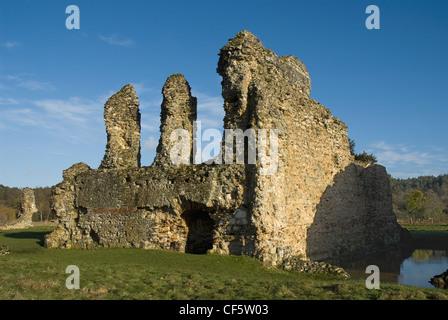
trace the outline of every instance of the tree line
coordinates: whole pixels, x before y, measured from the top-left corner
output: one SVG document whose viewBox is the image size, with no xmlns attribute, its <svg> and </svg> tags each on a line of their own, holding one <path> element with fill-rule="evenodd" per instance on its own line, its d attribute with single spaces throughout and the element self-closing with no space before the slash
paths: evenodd
<svg viewBox="0 0 448 320">
<path fill-rule="evenodd" d="M 441 175 L 437 176 L 422 176 L 417 178 L 401 179 L 390 178 L 393 197 L 393 207 L 398 219 L 423 219 L 444 220 L 448 219 L 448 175 Z"/>
</svg>

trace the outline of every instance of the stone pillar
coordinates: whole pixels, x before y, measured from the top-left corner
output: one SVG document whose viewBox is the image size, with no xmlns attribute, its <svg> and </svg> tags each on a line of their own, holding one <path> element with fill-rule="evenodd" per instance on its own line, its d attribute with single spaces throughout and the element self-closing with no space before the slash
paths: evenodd
<svg viewBox="0 0 448 320">
<path fill-rule="evenodd" d="M 179 74 L 172 74 L 167 80 L 162 90 L 163 98 L 161 109 L 161 123 L 160 130 L 161 134 L 154 163 L 156 165 L 162 166 L 165 165 L 172 165 L 170 153 L 173 147 L 177 143 L 170 140 L 173 130 L 180 129 L 184 129 L 188 134 L 190 141 L 190 149 L 189 159 L 191 164 L 194 155 L 192 151 L 193 139 L 193 123 L 197 117 L 197 99 L 191 95 L 191 88 L 183 75 Z"/>
<path fill-rule="evenodd" d="M 22 192 L 22 196 L 18 218 L 24 221 L 27 225 L 31 226 L 32 224 L 32 215 L 38 211 L 35 202 L 35 197 L 34 192 L 32 189 L 28 188 L 24 188 Z"/>
<path fill-rule="evenodd" d="M 139 102 L 133 86 L 130 84 L 123 87 L 120 91 L 115 94 L 106 102 L 104 110 L 104 117 L 106 125 L 107 139 L 106 152 L 99 169 L 123 169 L 136 168 L 140 167 L 140 161 L 141 157 L 140 150 L 140 144 L 141 116 L 139 110 Z"/>
<path fill-rule="evenodd" d="M 19 210 L 17 219 L 13 221 L 7 221 L 4 225 L 0 226 L 0 230 L 20 229 L 24 229 L 32 226 L 32 218 L 33 214 L 37 212 L 37 208 L 36 208 L 34 191 L 29 188 L 24 188 L 22 191 L 22 196 Z"/>
</svg>

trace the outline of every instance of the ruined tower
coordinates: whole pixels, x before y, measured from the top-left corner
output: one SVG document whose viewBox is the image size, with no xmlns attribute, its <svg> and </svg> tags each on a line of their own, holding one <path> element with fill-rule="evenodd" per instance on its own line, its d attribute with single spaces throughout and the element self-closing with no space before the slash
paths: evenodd
<svg viewBox="0 0 448 320">
<path fill-rule="evenodd" d="M 64 172 L 64 181 L 53 188 L 53 208 L 60 221 L 58 228 L 45 239 L 47 247 L 88 248 L 132 247 L 167 249 L 190 253 L 246 254 L 258 258 L 266 265 L 277 265 L 292 257 L 298 256 L 315 260 L 325 260 L 338 256 L 364 254 L 399 244 L 401 230 L 394 215 L 388 178 L 384 166 L 356 163 L 350 153 L 346 125 L 325 107 L 309 97 L 311 82 L 307 68 L 298 58 L 291 56 L 280 57 L 267 48 L 249 31 L 241 31 L 221 49 L 217 71 L 222 77 L 225 116 L 224 129 L 253 130 L 258 142 L 267 141 L 264 158 L 258 149 L 256 162 L 251 164 L 184 164 L 172 165 L 170 152 L 173 148 L 172 131 L 181 129 L 188 133 L 192 148 L 194 140 L 193 123 L 196 118 L 196 101 L 184 76 L 177 74 L 170 76 L 164 84 L 159 146 L 153 165 L 140 168 L 140 117 L 137 98 L 131 85 L 126 86 L 108 100 L 104 108 L 108 141 L 105 158 L 98 170 L 91 170 L 86 164 L 77 164 Z M 275 171 L 268 170 L 274 163 Z"/>
</svg>

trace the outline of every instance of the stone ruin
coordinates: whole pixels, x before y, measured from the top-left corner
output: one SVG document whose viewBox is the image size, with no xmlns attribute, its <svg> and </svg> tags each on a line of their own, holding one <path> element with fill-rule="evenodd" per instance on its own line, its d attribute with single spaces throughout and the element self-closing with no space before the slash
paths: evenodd
<svg viewBox="0 0 448 320">
<path fill-rule="evenodd" d="M 33 214 L 37 212 L 37 208 L 35 202 L 35 198 L 34 191 L 29 188 L 24 188 L 22 191 L 22 195 L 20 203 L 20 207 L 17 215 L 17 219 L 10 221 L 8 221 L 0 226 L 0 230 L 23 229 L 33 226 L 32 221 Z"/>
<path fill-rule="evenodd" d="M 175 74 L 168 78 L 162 90 L 163 98 L 161 109 L 161 134 L 154 163 L 146 168 L 140 166 L 140 121 L 139 102 L 132 85 L 126 85 L 106 102 L 104 111 L 107 135 L 106 153 L 99 169 L 92 169 L 84 163 L 79 163 L 64 171 L 62 182 L 52 188 L 52 207 L 59 220 L 59 225 L 45 240 L 48 248 L 140 248 L 172 250 L 196 254 L 209 252 L 225 255 L 248 255 L 259 259 L 267 266 L 279 265 L 292 257 L 321 261 L 341 256 L 351 256 L 380 251 L 399 244 L 401 231 L 392 208 L 392 198 L 388 175 L 384 167 L 356 162 L 350 152 L 346 125 L 322 105 L 309 97 L 311 82 L 306 66 L 295 56 L 278 56 L 267 48 L 249 31 L 241 31 L 220 50 L 217 71 L 222 78 L 222 93 L 225 111 L 224 129 L 275 129 L 278 136 L 278 158 L 276 174 L 261 174 L 269 164 L 259 159 L 253 164 L 172 164 L 169 152 L 174 145 L 169 136 L 174 129 L 185 129 L 191 133 L 190 158 L 195 156 L 193 124 L 197 117 L 196 98 L 191 95 L 190 87 L 183 75 Z"/>
<path fill-rule="evenodd" d="M 428 281 L 437 288 L 446 289 L 448 289 L 448 269 L 440 274 L 434 276 Z"/>
</svg>

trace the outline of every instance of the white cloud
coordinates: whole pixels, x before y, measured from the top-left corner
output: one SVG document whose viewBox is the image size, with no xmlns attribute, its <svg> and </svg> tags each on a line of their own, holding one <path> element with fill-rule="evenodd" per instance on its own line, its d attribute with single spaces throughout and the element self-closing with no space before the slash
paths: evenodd
<svg viewBox="0 0 448 320">
<path fill-rule="evenodd" d="M 2 45 L 7 48 L 12 48 L 16 47 L 20 45 L 20 43 L 16 41 L 8 41 L 2 44 Z"/>
<path fill-rule="evenodd" d="M 9 80 L 12 80 L 21 81 L 22 77 L 19 75 L 6 75 L 5 78 Z"/>
<path fill-rule="evenodd" d="M 398 163 L 425 165 L 430 164 L 433 160 L 437 158 L 434 154 L 430 154 L 427 152 L 415 151 L 411 151 L 410 147 L 402 145 L 392 145 L 385 142 L 379 142 L 370 146 L 373 148 L 375 154 L 380 162 L 391 165 L 394 165 Z"/>
<path fill-rule="evenodd" d="M 208 114 L 212 114 L 218 116 L 224 115 L 224 110 L 223 106 L 224 102 L 222 97 L 220 96 L 210 96 L 206 94 L 198 92 L 194 92 L 193 94 L 196 98 L 197 96 L 198 104 L 198 110 L 202 111 L 206 111 Z"/>
<path fill-rule="evenodd" d="M 67 99 L 47 99 L 37 100 L 15 99 L 17 103 L 12 105 L 3 105 L 0 109 L 0 131 L 7 132 L 17 131 L 26 132 L 30 130 L 45 130 L 46 134 L 62 139 L 68 143 L 75 144 L 101 140 L 105 138 L 103 115 L 103 107 L 104 103 L 98 100 L 93 100 L 76 97 L 72 97 Z"/>
<path fill-rule="evenodd" d="M 219 130 L 223 129 L 224 108 L 223 107 L 223 98 L 219 96 L 210 96 L 206 94 L 198 92 L 193 92 L 193 96 L 197 97 L 198 103 L 197 110 L 198 108 L 198 115 L 197 120 L 201 121 L 202 129 L 211 128 L 217 129 Z"/>
<path fill-rule="evenodd" d="M 141 126 L 141 130 L 144 131 L 159 131 L 159 125 L 155 125 L 156 122 L 152 122 L 152 124 L 149 124 L 145 122 L 143 122 L 144 119 L 142 118 Z"/>
<path fill-rule="evenodd" d="M 0 97 L 0 105 L 18 105 L 20 102 L 16 99 L 10 98 Z"/>
<path fill-rule="evenodd" d="M 115 45 L 127 47 L 133 46 L 134 44 L 133 40 L 129 39 L 120 39 L 115 35 L 107 36 L 99 35 L 99 38 L 104 41 L 112 45 Z"/>
<path fill-rule="evenodd" d="M 158 98 L 144 99 L 140 99 L 140 97 L 139 96 L 140 105 L 140 109 L 148 109 L 152 108 L 153 109 L 157 109 L 160 111 L 161 106 L 162 102 L 162 98 L 156 97 Z"/>
<path fill-rule="evenodd" d="M 213 129 L 222 130 L 223 128 L 223 124 L 222 120 L 219 120 L 214 118 L 208 117 L 200 117 L 199 119 L 198 117 L 198 122 L 200 122 L 202 131 L 203 130 L 206 129 Z"/>
<path fill-rule="evenodd" d="M 445 173 L 448 171 L 448 155 L 445 148 L 436 146 L 424 147 L 417 151 L 417 147 L 400 144 L 390 144 L 383 141 L 377 143 L 371 144 L 366 152 L 371 153 L 377 157 L 379 163 L 385 166 L 394 177 L 402 178 L 415 177 L 425 175 L 437 175 Z"/>
<path fill-rule="evenodd" d="M 99 101 L 94 101 L 86 99 L 82 99 L 78 97 L 71 97 L 70 99 L 64 100 L 53 99 L 39 100 L 33 102 L 34 105 L 45 110 L 46 115 L 50 117 L 55 118 L 66 120 L 72 122 L 81 122 L 85 123 L 91 120 L 90 115 L 99 114 L 100 110 L 102 111 L 103 107 Z"/>
<path fill-rule="evenodd" d="M 20 74 L 10 75 L 6 75 L 5 78 L 13 82 L 18 86 L 32 91 L 45 90 L 54 90 L 56 89 L 54 85 L 52 83 L 43 81 L 39 81 L 32 79 L 28 79 L 33 76 L 33 74 L 27 73 L 22 73 Z"/>
<path fill-rule="evenodd" d="M 143 144 L 142 149 L 145 150 L 153 149 L 157 147 L 158 145 L 158 140 L 152 136 L 150 136 Z"/>
<path fill-rule="evenodd" d="M 33 91 L 40 90 L 55 90 L 55 86 L 48 82 L 43 82 L 32 80 L 28 80 L 26 81 L 20 81 L 18 84 L 19 86 Z"/>
<path fill-rule="evenodd" d="M 7 122 L 8 125 L 3 124 L 4 128 L 10 130 L 12 127 L 14 131 L 20 130 L 20 127 L 38 126 L 44 128 L 49 129 L 49 124 L 42 118 L 40 114 L 36 113 L 33 109 L 25 107 L 21 108 L 7 109 L 3 109 L 0 113 L 0 117 L 3 121 Z"/>
<path fill-rule="evenodd" d="M 136 92 L 137 96 L 143 93 L 148 92 L 152 92 L 154 89 L 150 87 L 147 87 L 144 83 L 140 82 L 139 83 L 135 83 L 133 84 L 135 92 Z"/>
<path fill-rule="evenodd" d="M 382 141 L 370 145 L 370 147 L 375 148 L 373 149 L 390 150 L 394 150 L 397 148 L 390 145 L 389 146 L 386 142 Z"/>
</svg>

